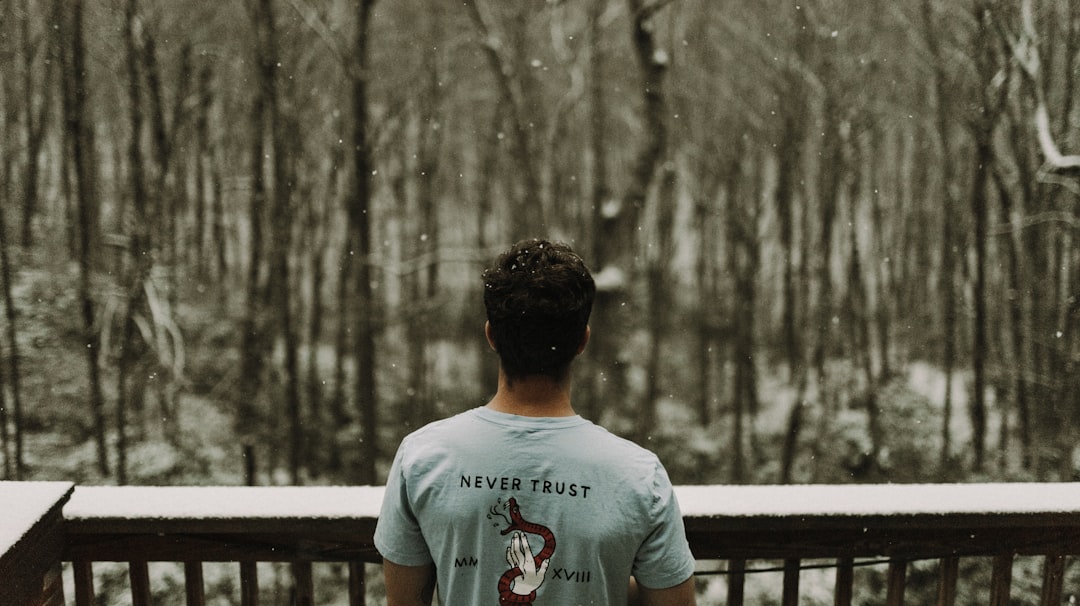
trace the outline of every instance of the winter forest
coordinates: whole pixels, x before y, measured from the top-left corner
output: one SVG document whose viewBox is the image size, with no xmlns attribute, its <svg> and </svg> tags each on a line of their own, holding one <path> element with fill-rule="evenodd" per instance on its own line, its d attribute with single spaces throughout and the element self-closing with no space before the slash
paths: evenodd
<svg viewBox="0 0 1080 606">
<path fill-rule="evenodd" d="M 0 478 L 63 479 L 89 484 L 381 484 L 398 440 L 413 427 L 484 403 L 494 390 L 497 360 L 482 338 L 481 268 L 512 241 L 533 235 L 570 242 L 590 264 L 599 285 L 591 345 L 574 371 L 578 412 L 659 452 L 676 483 L 794 483 L 1073 480 L 1080 471 L 1080 203 L 1080 4 L 1074 0 L 757 1 L 709 0 L 385 1 L 317 0 L 0 0 L 0 262 L 1 308 Z"/>
</svg>

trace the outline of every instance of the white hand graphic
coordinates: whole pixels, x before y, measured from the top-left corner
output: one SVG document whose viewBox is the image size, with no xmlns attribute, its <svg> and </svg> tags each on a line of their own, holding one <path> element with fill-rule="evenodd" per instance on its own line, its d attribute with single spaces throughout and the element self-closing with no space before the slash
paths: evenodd
<svg viewBox="0 0 1080 606">
<path fill-rule="evenodd" d="M 515 578 L 511 589 L 513 593 L 520 595 L 529 595 L 543 583 L 550 560 L 543 560 L 538 571 L 525 533 L 514 532 L 511 538 L 511 543 L 507 550 L 507 562 L 512 567 L 516 567 L 522 572 L 521 576 Z"/>
</svg>

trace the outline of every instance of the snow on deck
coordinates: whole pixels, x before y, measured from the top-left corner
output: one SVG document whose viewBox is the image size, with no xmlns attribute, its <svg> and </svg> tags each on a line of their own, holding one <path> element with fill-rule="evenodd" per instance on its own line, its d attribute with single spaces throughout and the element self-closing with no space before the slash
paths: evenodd
<svg viewBox="0 0 1080 606">
<path fill-rule="evenodd" d="M 14 482 L 0 481 L 0 555 L 5 554 L 17 543 L 58 503 L 62 501 L 72 487 L 72 483 L 62 482 Z"/>
<path fill-rule="evenodd" d="M 893 516 L 963 514 L 1019 514 L 1072 513 L 1080 516 L 1080 483 L 1016 483 L 1012 484 L 930 484 L 742 486 L 677 486 L 676 493 L 683 515 L 689 518 L 737 517 L 755 518 L 817 516 Z M 78 486 L 64 511 L 66 519 L 225 519 L 242 518 L 265 519 L 299 518 L 314 519 L 377 518 L 384 490 L 382 486 L 339 487 L 98 487 Z"/>
<path fill-rule="evenodd" d="M 383 487 L 360 486 L 356 487 L 331 486 L 305 487 L 198 487 L 194 486 L 174 487 L 100 487 L 78 486 L 63 512 L 67 520 L 100 519 L 163 519 L 186 520 L 247 518 L 254 519 L 348 519 L 377 517 L 382 499 Z"/>
<path fill-rule="evenodd" d="M 702 486 L 680 486 L 675 491 L 685 517 L 705 517 L 728 516 L 736 517 L 827 516 L 904 516 L 908 515 L 1080 513 L 1080 483 L 999 483 L 995 484 L 890 484 L 868 485 Z"/>
</svg>

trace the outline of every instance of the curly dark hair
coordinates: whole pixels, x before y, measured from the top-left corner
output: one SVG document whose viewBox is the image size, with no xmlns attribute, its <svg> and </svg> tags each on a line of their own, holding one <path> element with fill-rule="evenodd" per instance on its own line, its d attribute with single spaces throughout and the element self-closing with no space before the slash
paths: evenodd
<svg viewBox="0 0 1080 606">
<path fill-rule="evenodd" d="M 594 281 L 584 262 L 568 245 L 539 239 L 519 241 L 497 258 L 494 264 L 483 272 L 484 302 L 495 348 L 506 376 L 510 381 L 530 376 L 545 376 L 561 381 L 567 377 L 571 362 L 577 354 L 585 336 L 596 290 Z"/>
</svg>

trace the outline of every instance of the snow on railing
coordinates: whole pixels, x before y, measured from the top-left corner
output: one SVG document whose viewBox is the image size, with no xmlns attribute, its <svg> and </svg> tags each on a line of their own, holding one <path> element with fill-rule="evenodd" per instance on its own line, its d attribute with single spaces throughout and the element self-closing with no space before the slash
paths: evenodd
<svg viewBox="0 0 1080 606">
<path fill-rule="evenodd" d="M 879 591 L 886 604 L 902 604 L 913 563 L 929 559 L 937 575 L 937 604 L 956 604 L 961 560 L 987 561 L 991 572 L 984 588 L 993 606 L 1009 604 L 1015 559 L 1035 555 L 1042 569 L 1036 592 L 1042 604 L 1062 604 L 1066 557 L 1080 554 L 1080 484 L 962 484 L 956 485 L 764 486 L 677 486 L 691 547 L 699 561 L 700 604 L 742 604 L 757 587 L 747 579 L 760 570 L 782 577 L 772 598 L 787 606 L 800 603 L 800 584 L 814 568 L 827 567 L 833 603 L 851 604 L 856 589 L 863 593 Z M 350 604 L 365 604 L 365 565 L 381 562 L 371 540 L 382 493 L 382 487 L 269 487 L 243 488 L 171 487 L 77 487 L 63 510 L 64 560 L 69 562 L 76 606 L 94 604 L 95 563 L 124 562 L 133 605 L 150 604 L 153 591 L 149 562 L 177 562 L 182 568 L 188 605 L 204 604 L 203 570 L 206 563 L 227 562 L 239 567 L 241 604 L 259 603 L 259 563 L 279 562 L 286 566 L 291 604 L 313 604 L 315 593 L 313 563 L 332 562 L 348 567 L 346 583 Z M 886 568 L 882 588 L 855 586 L 855 570 L 868 563 Z M 30 493 L 9 492 L 0 482 L 0 503 L 14 503 L 7 497 Z M 1 602 L 16 605 L 63 604 L 59 602 Z M 67 493 L 52 494 L 61 505 Z"/>
<path fill-rule="evenodd" d="M 73 487 L 71 483 L 57 482 L 23 483 L 18 482 L 0 482 L 0 605 L 25 606 L 60 606 L 64 604 L 60 571 L 60 563 L 64 545 L 61 509 L 71 493 Z"/>
</svg>

